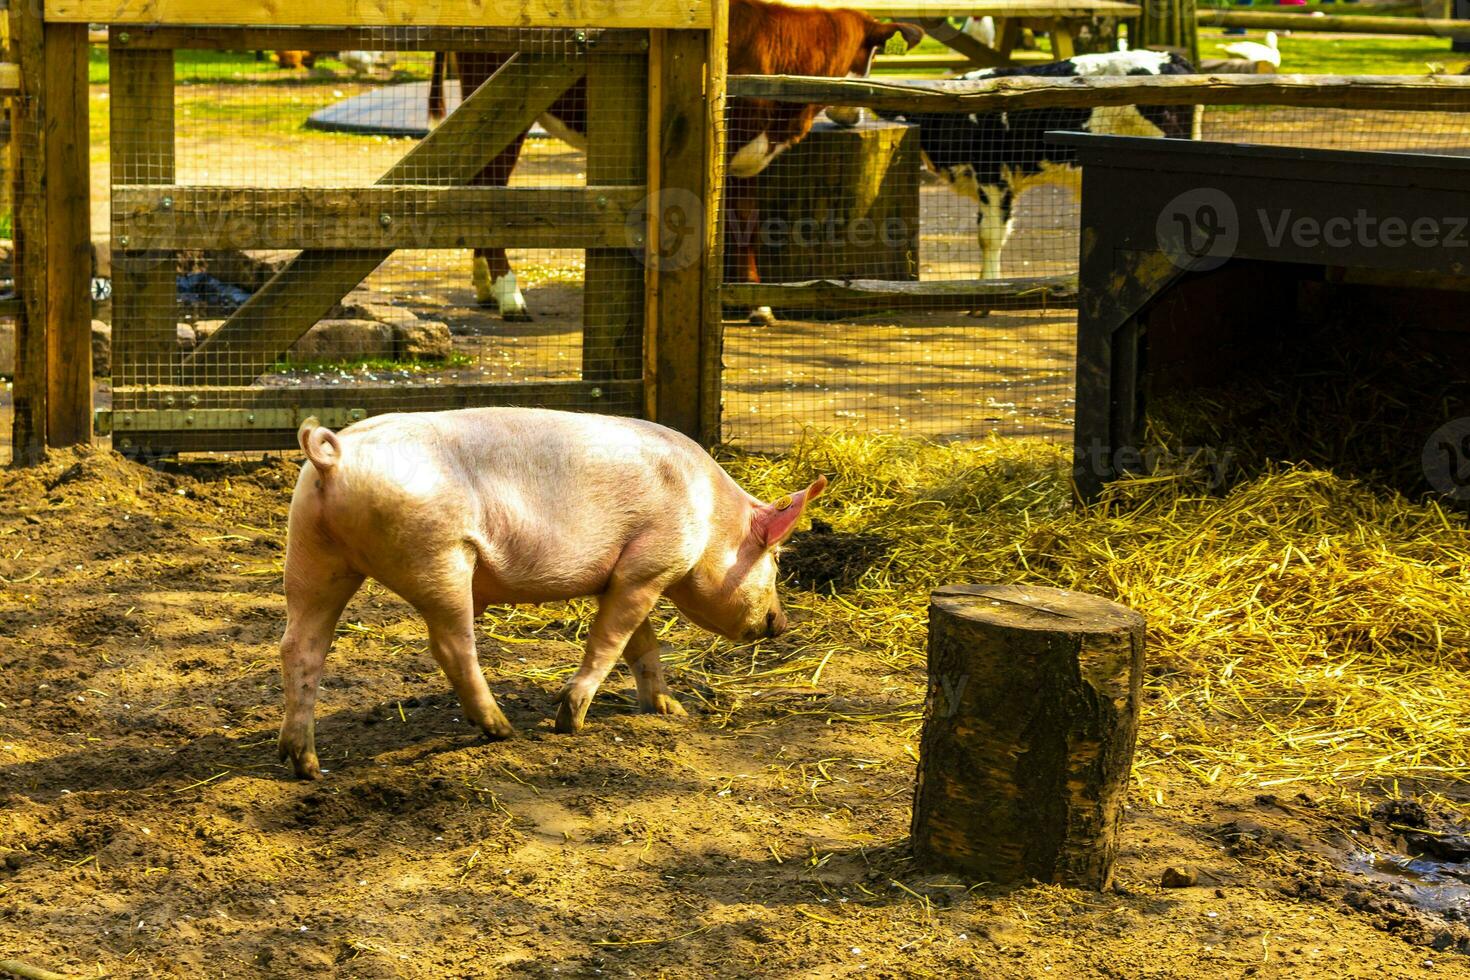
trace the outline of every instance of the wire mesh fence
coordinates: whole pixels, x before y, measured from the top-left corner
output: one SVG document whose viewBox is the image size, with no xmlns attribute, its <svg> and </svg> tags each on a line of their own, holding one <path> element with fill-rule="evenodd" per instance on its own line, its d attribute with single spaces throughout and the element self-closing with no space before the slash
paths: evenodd
<svg viewBox="0 0 1470 980">
<path fill-rule="evenodd" d="M 279 412 L 329 408 L 340 425 L 362 414 L 509 401 L 634 414 L 642 409 L 644 269 L 639 246 L 648 173 L 646 32 L 387 28 L 319 32 L 325 50 L 272 50 L 269 40 L 304 32 L 112 32 L 109 44 L 94 45 L 90 70 L 97 316 L 112 327 L 98 342 L 99 406 L 142 413 L 186 436 L 176 446 L 249 449 L 280 445 Z M 1079 174 L 1043 141 L 1056 128 L 1129 133 L 1161 128 L 1159 113 L 1076 105 L 1061 109 L 955 116 L 961 127 L 888 109 L 852 127 L 821 119 L 806 139 L 745 184 L 754 209 L 727 210 L 727 283 L 748 278 L 747 259 L 767 284 L 830 280 L 879 283 L 878 299 L 818 293 L 794 297 L 756 324 L 738 304 L 726 305 L 722 436 L 752 449 L 782 449 L 810 426 L 949 439 L 1021 434 L 1064 439 L 1072 424 Z M 1466 154 L 1465 117 L 1416 88 L 1386 110 L 1209 105 L 1187 121 L 1191 135 L 1213 141 Z M 35 134 L 11 133 L 12 160 Z M 113 443 L 126 450 L 134 437 L 122 422 Z M 7 277 L 0 252 L 0 326 Z"/>
<path fill-rule="evenodd" d="M 435 31 L 433 51 L 423 51 L 424 31 L 383 29 L 351 32 L 360 51 L 169 51 L 157 37 L 144 48 L 114 30 L 105 73 L 110 103 L 110 216 L 115 268 L 114 420 L 126 427 L 129 411 L 196 410 L 178 423 L 240 431 L 278 407 L 334 407 L 366 412 L 439 408 L 494 399 L 491 385 L 519 385 L 517 397 L 627 414 L 639 408 L 644 270 L 634 241 L 646 177 L 646 49 L 635 32 L 611 32 L 591 45 L 583 32 L 553 30 Z M 585 383 L 573 391 L 534 387 Z"/>
<path fill-rule="evenodd" d="M 742 308 L 727 308 L 724 436 L 748 448 L 773 451 L 789 445 L 806 428 L 837 429 L 941 439 L 978 439 L 993 434 L 1069 438 L 1072 424 L 1076 297 L 1055 281 L 1076 274 L 1081 232 L 1080 173 L 1043 135 L 1056 129 L 1157 136 L 1172 123 L 1159 109 L 1079 106 L 988 113 L 880 113 L 853 130 L 822 123 L 757 178 L 761 215 L 755 231 L 760 279 L 768 284 L 826 278 L 892 281 L 872 305 L 901 304 L 872 314 L 811 304 L 774 310 L 775 322 L 761 322 Z M 1229 143 L 1465 155 L 1470 149 L 1465 115 L 1422 91 L 1407 92 L 1387 108 L 1355 109 L 1238 105 L 1185 106 L 1172 135 Z M 961 309 L 950 286 L 1017 279 L 1013 293 Z"/>
</svg>

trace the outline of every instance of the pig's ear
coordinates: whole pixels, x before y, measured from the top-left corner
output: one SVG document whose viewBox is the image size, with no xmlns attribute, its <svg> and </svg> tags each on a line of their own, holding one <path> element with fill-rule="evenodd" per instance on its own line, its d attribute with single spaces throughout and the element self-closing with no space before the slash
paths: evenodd
<svg viewBox="0 0 1470 980">
<path fill-rule="evenodd" d="M 793 532 L 807 503 L 819 496 L 825 488 L 828 482 L 824 474 L 804 490 L 768 504 L 761 505 L 755 526 L 755 532 L 761 545 L 767 549 L 776 547 Z"/>
</svg>

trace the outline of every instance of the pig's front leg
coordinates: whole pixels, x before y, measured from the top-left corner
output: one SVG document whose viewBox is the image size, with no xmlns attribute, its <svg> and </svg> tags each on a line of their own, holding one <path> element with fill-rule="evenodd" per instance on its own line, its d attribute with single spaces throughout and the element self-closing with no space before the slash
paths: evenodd
<svg viewBox="0 0 1470 980">
<path fill-rule="evenodd" d="M 646 616 L 626 645 L 623 656 L 635 679 L 639 705 L 642 712 L 679 716 L 685 716 L 686 712 L 672 694 L 665 681 L 660 656 L 660 649 L 656 634 L 650 619 Z"/>
<path fill-rule="evenodd" d="M 630 640 L 646 621 L 663 589 L 652 583 L 642 583 L 631 586 L 615 583 L 599 598 L 599 608 L 590 628 L 583 661 L 580 668 L 568 681 L 559 694 L 555 730 L 562 733 L 571 733 L 581 730 L 589 706 L 598 688 L 627 647 Z"/>
</svg>

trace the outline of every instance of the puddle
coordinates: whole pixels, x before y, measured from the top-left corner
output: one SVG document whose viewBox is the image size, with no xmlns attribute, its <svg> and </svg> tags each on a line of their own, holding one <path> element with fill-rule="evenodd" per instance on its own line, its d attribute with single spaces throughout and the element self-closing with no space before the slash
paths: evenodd
<svg viewBox="0 0 1470 980">
<path fill-rule="evenodd" d="M 1386 888 L 1397 896 L 1419 908 L 1449 920 L 1470 921 L 1470 864 L 1439 861 L 1425 856 L 1412 857 L 1396 854 L 1365 851 L 1354 852 L 1347 863 L 1349 869 Z"/>
</svg>

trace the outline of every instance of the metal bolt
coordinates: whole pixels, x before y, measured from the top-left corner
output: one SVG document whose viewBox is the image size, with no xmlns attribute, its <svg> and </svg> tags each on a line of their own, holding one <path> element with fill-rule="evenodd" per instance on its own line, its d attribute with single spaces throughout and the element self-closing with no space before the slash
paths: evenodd
<svg viewBox="0 0 1470 980">
<path fill-rule="evenodd" d="M 645 241 L 645 236 L 641 233 L 633 233 L 631 241 L 636 245 L 643 245 Z"/>
<path fill-rule="evenodd" d="M 191 408 L 196 407 L 199 403 L 199 396 L 192 394 L 187 397 L 187 403 Z"/>
<path fill-rule="evenodd" d="M 603 394 L 601 387 L 593 387 L 589 394 L 592 399 L 600 399 Z"/>
<path fill-rule="evenodd" d="M 390 227 L 393 222 L 393 217 L 388 213 L 385 212 L 380 214 L 378 220 L 380 225 L 385 228 Z"/>
<path fill-rule="evenodd" d="M 165 196 L 160 203 L 163 210 L 167 211 L 173 209 L 174 201 L 171 196 Z"/>
<path fill-rule="evenodd" d="M 609 202 L 607 195 L 599 195 L 596 200 L 596 204 L 601 209 L 607 209 Z"/>
<path fill-rule="evenodd" d="M 246 419 L 248 424 L 254 424 L 256 418 L 254 414 L 248 414 Z"/>
<path fill-rule="evenodd" d="M 576 30 L 573 36 L 576 43 L 586 45 L 588 38 L 585 30 Z"/>
<path fill-rule="evenodd" d="M 186 425 L 192 425 L 194 422 L 194 417 L 191 413 L 191 415 L 186 415 L 184 421 Z"/>
<path fill-rule="evenodd" d="M 124 45 L 128 44 L 132 38 L 128 32 L 121 32 L 116 37 L 117 43 Z"/>
<path fill-rule="evenodd" d="M 164 397 L 164 403 L 165 407 L 170 408 L 174 407 L 175 401 L 174 396 L 169 395 Z"/>
<path fill-rule="evenodd" d="M 128 235 L 120 235 L 118 238 L 118 243 L 120 247 L 127 248 L 129 244 L 130 240 Z"/>
</svg>

